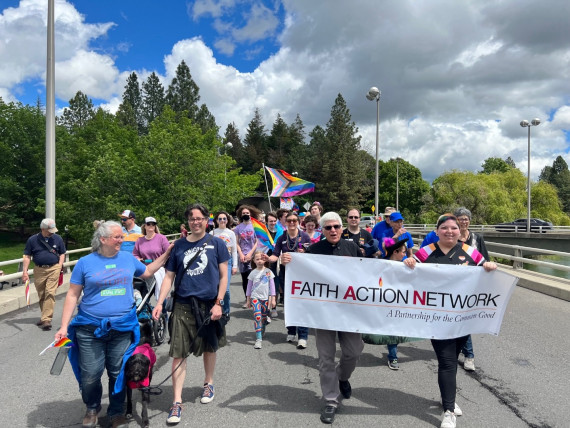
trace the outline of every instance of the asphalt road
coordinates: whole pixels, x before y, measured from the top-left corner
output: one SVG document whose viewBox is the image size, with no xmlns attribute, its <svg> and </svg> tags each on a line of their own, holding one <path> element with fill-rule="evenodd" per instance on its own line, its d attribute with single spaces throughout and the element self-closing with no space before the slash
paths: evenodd
<svg viewBox="0 0 570 428">
<path fill-rule="evenodd" d="M 570 303 L 518 287 L 507 308 L 500 336 L 474 335 L 476 372 L 470 374 L 459 367 L 457 402 L 465 414 L 458 418 L 458 427 L 567 427 L 570 408 Z M 264 427 L 320 427 L 319 415 L 321 404 L 316 350 L 312 333 L 307 350 L 297 350 L 294 345 L 285 342 L 285 331 L 282 316 L 268 326 L 262 350 L 253 349 L 254 335 L 250 313 L 239 307 L 243 294 L 235 276 L 232 288 L 232 318 L 227 328 L 229 345 L 219 351 L 215 378 L 216 396 L 212 404 L 199 404 L 203 376 L 202 359 L 189 358 L 187 376 L 183 393 L 184 401 L 181 426 Z M 85 410 L 71 369 L 68 363 L 59 377 L 49 373 L 56 351 L 52 349 L 40 358 L 38 353 L 53 340 L 53 332 L 43 332 L 34 325 L 39 316 L 39 308 L 35 305 L 0 318 L 0 367 L 2 390 L 0 401 L 0 427 L 79 427 Z M 387 366 L 385 346 L 366 345 L 351 381 L 354 395 L 341 406 L 334 424 L 338 427 L 426 427 L 439 426 L 441 414 L 437 381 L 437 363 L 429 340 L 399 345 L 400 371 L 391 371 Z M 168 380 L 163 387 L 163 394 L 152 397 L 149 410 L 152 427 L 163 427 L 172 397 L 172 384 Z M 170 372 L 167 344 L 157 347 L 158 359 L 153 384 L 162 381 Z M 129 427 L 140 427 L 140 395 L 135 393 L 139 402 L 135 416 Z M 56 306 L 55 327 L 61 315 L 63 300 L 59 296 Z M 108 401 L 105 387 L 103 403 L 103 416 Z M 108 422 L 103 417 L 100 421 L 104 428 Z"/>
</svg>

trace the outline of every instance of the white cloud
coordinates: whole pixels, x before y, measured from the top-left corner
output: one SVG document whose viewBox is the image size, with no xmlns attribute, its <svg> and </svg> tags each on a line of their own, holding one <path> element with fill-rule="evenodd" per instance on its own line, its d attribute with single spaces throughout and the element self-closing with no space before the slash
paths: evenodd
<svg viewBox="0 0 570 428">
<path fill-rule="evenodd" d="M 6 8 L 0 16 L 0 34 L 10 35 L 0 39 L 0 86 L 12 91 L 17 84 L 28 81 L 38 81 L 41 85 L 45 84 L 47 6 L 45 0 L 21 0 L 18 8 Z M 56 76 L 57 82 L 65 86 L 57 85 L 57 96 L 67 97 L 71 90 L 65 85 L 78 83 L 78 78 L 70 76 L 72 72 L 79 72 L 86 80 L 87 85 L 82 87 L 74 86 L 91 96 L 105 94 L 93 80 L 100 79 L 103 86 L 112 77 L 101 73 L 110 71 L 113 67 L 110 59 L 106 60 L 100 59 L 96 60 L 93 69 L 89 70 L 90 64 L 80 64 L 86 57 L 86 51 L 89 41 L 106 33 L 114 24 L 110 23 L 100 24 L 86 24 L 82 15 L 70 4 L 61 0 L 56 0 L 54 10 L 56 55 L 56 68 L 64 76 Z M 100 64 L 106 62 L 110 65 L 101 71 Z M 91 88 L 95 89 L 93 93 L 89 92 Z M 95 58 L 91 54 L 89 59 Z M 71 66 L 74 70 L 67 70 Z"/>
<path fill-rule="evenodd" d="M 279 23 L 273 12 L 262 4 L 253 4 L 250 11 L 246 15 L 246 25 L 240 28 L 233 29 L 232 32 L 233 37 L 239 42 L 248 41 L 256 41 L 273 36 L 276 29 Z"/>
<path fill-rule="evenodd" d="M 541 118 L 543 123 L 532 130 L 532 178 L 560 154 L 565 156 L 570 146 L 565 133 L 570 127 L 570 86 L 570 41 L 561 23 L 568 17 L 570 3 L 565 0 L 552 0 L 547 8 L 536 9 L 530 0 L 459 2 L 449 0 L 382 2 L 355 0 L 349 6 L 339 0 L 282 0 L 285 16 L 283 26 L 276 21 L 276 12 L 258 2 L 199 0 L 187 6 L 192 19 L 209 19 L 219 37 L 214 47 L 227 56 L 259 49 L 258 39 L 279 42 L 279 50 L 260 64 L 247 74 L 222 63 L 200 37 L 177 41 L 164 56 L 164 72 L 159 75 L 166 89 L 179 63 L 184 58 L 200 90 L 201 99 L 215 116 L 223 131 L 228 123 L 235 122 L 243 136 L 257 106 L 269 130 L 278 112 L 289 123 L 299 113 L 308 133 L 315 125 L 325 126 L 337 94 L 341 92 L 360 131 L 363 146 L 374 155 L 376 106 L 364 97 L 370 85 L 383 90 L 380 105 L 380 159 L 399 156 L 418 166 L 429 181 L 445 171 L 455 168 L 477 171 L 486 157 L 510 157 L 526 173 L 526 131 L 518 123 L 524 119 Z M 104 105 L 115 112 L 130 70 L 119 69 L 112 58 L 92 51 L 89 42 L 108 33 L 113 23 L 87 24 L 71 4 L 57 1 L 61 24 L 57 33 L 58 95 L 67 100 L 78 90 L 107 101 Z M 41 79 L 45 65 L 45 0 L 22 0 L 18 8 L 5 9 L 0 19 L 0 35 L 0 97 L 14 100 L 23 84 Z M 245 10 L 245 24 L 232 20 L 230 15 Z M 150 71 L 137 71 L 141 84 Z"/>
<path fill-rule="evenodd" d="M 107 56 L 81 50 L 79 50 L 73 57 L 66 61 L 57 62 L 55 71 L 57 96 L 63 99 L 70 99 L 80 90 L 89 97 L 103 99 L 109 99 L 121 89 L 126 79 L 119 81 L 119 72 L 111 58 Z"/>
<path fill-rule="evenodd" d="M 235 4 L 235 0 L 197 0 L 192 4 L 188 4 L 188 10 L 190 15 L 195 21 L 201 17 L 209 15 L 213 17 L 218 17 L 222 15 L 225 10 L 233 8 Z"/>
</svg>

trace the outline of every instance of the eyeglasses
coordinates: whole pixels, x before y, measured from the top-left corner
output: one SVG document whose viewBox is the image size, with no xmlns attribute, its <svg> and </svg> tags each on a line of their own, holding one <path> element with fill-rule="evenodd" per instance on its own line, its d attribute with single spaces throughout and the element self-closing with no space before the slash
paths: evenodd
<svg viewBox="0 0 570 428">
<path fill-rule="evenodd" d="M 325 230 L 329 231 L 333 229 L 337 230 L 340 229 L 341 229 L 341 225 L 337 224 L 333 225 L 328 225 L 323 227 Z"/>
<path fill-rule="evenodd" d="M 227 218 L 223 217 L 220 217 L 216 220 L 219 222 L 227 222 Z"/>
<path fill-rule="evenodd" d="M 129 219 L 124 217 L 122 219 L 121 217 L 121 222 L 125 222 Z"/>
<path fill-rule="evenodd" d="M 460 222 L 468 222 L 471 220 L 468 218 L 458 218 L 456 219 Z"/>
<path fill-rule="evenodd" d="M 119 235 L 115 236 L 110 236 L 106 238 L 108 239 L 112 239 L 118 241 L 118 240 L 122 240 L 124 239 L 123 235 Z"/>
<path fill-rule="evenodd" d="M 156 226 L 156 223 L 154 222 L 148 222 L 144 224 L 146 224 L 146 226 Z"/>
<path fill-rule="evenodd" d="M 355 220 L 353 219 L 358 219 L 361 217 L 357 216 L 348 216 L 348 219 Z"/>
<path fill-rule="evenodd" d="M 287 219 L 286 222 L 289 223 L 296 223 L 299 221 L 296 219 Z"/>
<path fill-rule="evenodd" d="M 189 218 L 188 221 L 190 223 L 199 223 L 207 219 L 205 218 L 201 217 L 203 218 Z"/>
</svg>

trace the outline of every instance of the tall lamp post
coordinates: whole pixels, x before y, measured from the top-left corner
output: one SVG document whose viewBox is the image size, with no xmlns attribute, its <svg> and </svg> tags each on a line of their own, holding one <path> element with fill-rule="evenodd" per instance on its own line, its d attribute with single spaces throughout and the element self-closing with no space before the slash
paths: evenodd
<svg viewBox="0 0 570 428">
<path fill-rule="evenodd" d="M 530 169 L 531 153 L 530 144 L 531 126 L 537 126 L 541 123 L 541 119 L 535 118 L 529 124 L 529 120 L 524 120 L 520 122 L 520 127 L 528 127 L 528 152 L 527 156 L 528 158 L 527 181 L 527 232 L 531 233 L 531 195 L 530 174 L 531 170 Z"/>
<path fill-rule="evenodd" d="M 376 132 L 375 162 L 375 208 L 374 217 L 376 222 L 378 215 L 378 210 L 379 180 L 379 171 L 378 167 L 379 157 L 379 122 L 380 118 L 379 109 L 379 104 L 381 95 L 381 91 L 376 87 L 371 87 L 367 93 L 366 98 L 370 101 L 376 101 L 377 105 Z"/>
<path fill-rule="evenodd" d="M 397 168 L 397 172 L 396 191 L 396 209 L 399 213 L 399 161 L 402 159 L 398 157 L 396 158 Z"/>
<path fill-rule="evenodd" d="M 227 167 L 224 159 L 224 189 L 226 189 L 227 181 Z M 233 146 L 234 145 L 230 142 L 228 142 L 223 145 L 224 149 L 224 155 L 227 151 L 227 150 L 232 148 Z M 217 148 L 219 157 L 221 155 L 220 151 L 220 147 Z"/>
</svg>

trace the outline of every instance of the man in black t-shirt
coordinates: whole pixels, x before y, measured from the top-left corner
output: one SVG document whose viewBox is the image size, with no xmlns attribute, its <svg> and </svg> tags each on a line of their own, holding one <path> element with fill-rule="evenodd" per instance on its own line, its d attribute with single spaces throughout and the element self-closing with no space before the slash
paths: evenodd
<svg viewBox="0 0 570 428">
<path fill-rule="evenodd" d="M 369 243 L 373 239 L 371 234 L 364 229 L 360 228 L 359 224 L 360 218 L 360 213 L 358 209 L 349 209 L 347 216 L 347 228 L 343 229 L 342 238 L 353 242 L 359 246 L 361 255 L 365 257 L 365 252 L 364 245 Z M 374 253 L 368 256 L 373 257 Z"/>
<path fill-rule="evenodd" d="M 33 257 L 34 265 L 34 284 L 37 291 L 41 313 L 41 319 L 35 324 L 45 331 L 51 330 L 52 326 L 51 322 L 53 317 L 55 302 L 55 294 L 57 289 L 60 274 L 65 258 L 66 249 L 62 238 L 55 233 L 58 231 L 54 220 L 50 218 L 44 218 L 40 225 L 41 232 L 34 235 L 29 238 L 24 249 L 22 282 L 29 280 L 28 271 L 30 263 Z"/>
</svg>

